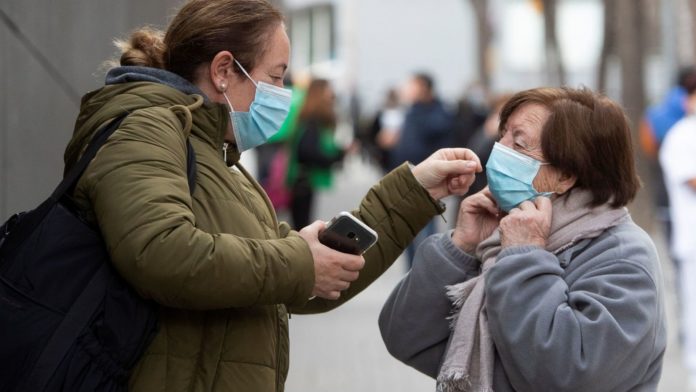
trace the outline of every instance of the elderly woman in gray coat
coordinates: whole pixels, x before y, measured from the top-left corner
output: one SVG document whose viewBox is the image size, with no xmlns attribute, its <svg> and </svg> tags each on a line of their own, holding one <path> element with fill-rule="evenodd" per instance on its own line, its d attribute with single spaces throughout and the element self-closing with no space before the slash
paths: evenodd
<svg viewBox="0 0 696 392">
<path fill-rule="evenodd" d="M 660 377 L 666 338 L 659 260 L 650 237 L 633 222 L 624 206 L 635 197 L 639 184 L 634 165 L 630 128 L 621 108 L 608 99 L 584 89 L 542 88 L 519 92 L 507 102 L 500 115 L 499 138 L 485 168 L 490 187 L 463 200 L 455 230 L 430 237 L 418 250 L 412 271 L 397 285 L 383 309 L 378 322 L 388 350 L 398 359 L 437 380 L 437 391 L 655 391 Z"/>
</svg>

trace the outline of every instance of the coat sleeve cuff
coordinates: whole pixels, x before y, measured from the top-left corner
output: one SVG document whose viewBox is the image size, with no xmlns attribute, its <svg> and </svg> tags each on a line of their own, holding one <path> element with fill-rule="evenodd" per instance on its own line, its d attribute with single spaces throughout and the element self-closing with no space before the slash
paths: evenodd
<svg viewBox="0 0 696 392">
<path fill-rule="evenodd" d="M 480 269 L 481 264 L 480 261 L 473 256 L 459 248 L 453 243 L 452 238 L 453 229 L 442 234 L 439 243 L 442 250 L 448 257 L 446 257 L 461 269 L 466 272 L 467 276 L 477 275 Z"/>
<path fill-rule="evenodd" d="M 387 189 L 395 191 L 393 195 L 393 204 L 401 208 L 409 208 L 411 213 L 418 215 L 428 214 L 428 218 L 441 214 L 445 211 L 445 204 L 433 199 L 427 191 L 416 178 L 409 167 L 410 163 L 405 162 L 384 177 L 378 186 L 374 190 L 378 192 L 381 189 Z"/>
<path fill-rule="evenodd" d="M 511 255 L 516 255 L 528 253 L 537 250 L 544 250 L 541 247 L 533 245 L 519 245 L 517 246 L 512 246 L 504 248 L 501 250 L 497 257 L 498 260 Z"/>
<path fill-rule="evenodd" d="M 381 241 L 384 236 L 401 248 L 405 248 L 422 229 L 435 216 L 444 212 L 443 206 L 432 198 L 413 175 L 407 163 L 404 163 L 385 176 L 380 182 L 369 191 L 359 209 L 359 216 L 370 226 L 374 228 L 387 229 L 383 232 L 378 232 Z"/>
<path fill-rule="evenodd" d="M 295 231 L 290 231 L 286 239 L 294 244 L 292 247 L 294 255 L 287 258 L 293 263 L 292 270 L 294 270 L 297 278 L 295 287 L 292 290 L 290 295 L 285 303 L 288 306 L 303 306 L 310 298 L 314 287 L 315 281 L 314 261 L 308 245 L 304 239 Z"/>
</svg>

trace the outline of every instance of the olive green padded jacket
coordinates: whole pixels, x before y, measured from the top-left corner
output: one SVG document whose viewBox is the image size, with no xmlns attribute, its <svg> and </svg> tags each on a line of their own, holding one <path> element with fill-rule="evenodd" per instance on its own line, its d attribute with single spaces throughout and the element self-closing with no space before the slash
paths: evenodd
<svg viewBox="0 0 696 392">
<path fill-rule="evenodd" d="M 378 232 L 379 242 L 365 254 L 366 264 L 357 281 L 336 302 L 316 298 L 308 302 L 314 283 L 313 261 L 307 243 L 285 223 L 279 223 L 265 193 L 239 163 L 239 153 L 232 149 L 228 152 L 229 169 L 223 158 L 223 140 L 229 117 L 225 106 L 208 102 L 199 95 L 188 95 L 166 84 L 151 82 L 131 82 L 109 85 L 84 96 L 74 133 L 65 153 L 66 170 L 75 163 L 95 130 L 107 121 L 127 111 L 129 115 L 94 158 L 73 193 L 79 207 L 98 224 L 117 270 L 142 296 L 159 303 L 159 331 L 130 376 L 131 391 L 230 391 L 251 392 L 282 391 L 289 366 L 288 307 L 296 313 L 318 313 L 337 307 L 363 290 L 389 267 L 413 237 L 434 215 L 442 212 L 405 165 L 392 172 L 370 190 L 354 214 Z M 189 193 L 186 172 L 186 137 L 190 140 L 196 152 L 197 176 L 193 198 Z"/>
</svg>

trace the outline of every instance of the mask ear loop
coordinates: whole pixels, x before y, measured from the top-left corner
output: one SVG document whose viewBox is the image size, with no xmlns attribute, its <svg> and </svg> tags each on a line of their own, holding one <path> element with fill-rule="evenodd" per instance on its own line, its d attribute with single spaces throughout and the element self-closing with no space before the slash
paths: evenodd
<svg viewBox="0 0 696 392">
<path fill-rule="evenodd" d="M 244 74 L 254 85 L 254 86 L 258 88 L 257 84 L 251 77 L 245 69 L 238 61 L 238 60 L 234 59 L 234 61 Z M 222 92 L 223 96 L 227 102 L 232 112 L 235 112 L 234 108 L 226 94 L 224 90 Z"/>
<path fill-rule="evenodd" d="M 254 86 L 258 88 L 257 82 L 252 79 L 251 77 L 240 63 L 235 59 L 233 60 L 242 71 L 245 75 L 254 85 Z"/>
<path fill-rule="evenodd" d="M 235 111 L 231 102 L 224 91 L 222 93 L 232 112 L 236 112 Z"/>
</svg>

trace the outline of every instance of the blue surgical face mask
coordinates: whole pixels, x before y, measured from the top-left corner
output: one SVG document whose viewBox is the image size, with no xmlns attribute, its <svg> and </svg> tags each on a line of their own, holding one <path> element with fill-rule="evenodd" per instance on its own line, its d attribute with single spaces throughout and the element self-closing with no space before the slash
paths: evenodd
<svg viewBox="0 0 696 392">
<path fill-rule="evenodd" d="M 486 165 L 486 173 L 489 189 L 498 205 L 503 211 L 508 212 L 524 201 L 533 199 L 539 196 L 549 196 L 555 192 L 538 192 L 533 185 L 533 181 L 543 163 L 537 160 L 496 142 Z"/>
<path fill-rule="evenodd" d="M 234 60 L 246 76 L 256 86 L 256 94 L 248 112 L 235 111 L 227 95 L 222 92 L 230 107 L 230 117 L 238 149 L 241 152 L 265 143 L 269 138 L 278 132 L 288 114 L 291 101 L 292 91 L 263 82 L 255 82 L 237 60 Z"/>
</svg>

